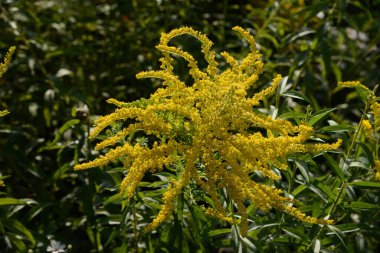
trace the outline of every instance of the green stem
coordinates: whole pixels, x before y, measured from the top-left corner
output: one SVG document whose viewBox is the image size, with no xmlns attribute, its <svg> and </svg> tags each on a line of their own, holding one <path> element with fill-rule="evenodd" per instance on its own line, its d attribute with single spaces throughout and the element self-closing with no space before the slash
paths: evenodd
<svg viewBox="0 0 380 253">
<path fill-rule="evenodd" d="M 335 199 L 334 200 L 333 204 L 327 215 L 328 218 L 330 218 L 333 213 L 334 212 L 343 193 L 347 186 L 347 183 L 344 179 L 341 183 L 339 188 L 340 188 L 338 193 Z M 316 241 L 319 237 L 326 226 L 325 225 L 321 225 L 323 226 L 321 227 L 316 235 L 308 246 L 305 252 L 309 252 L 312 246 Z"/>
<path fill-rule="evenodd" d="M 366 116 L 370 108 L 374 98 L 373 98 L 376 91 L 378 87 L 378 85 L 377 84 L 373 90 L 373 96 L 370 97 L 366 103 L 365 108 L 361 116 L 361 118 L 358 126 L 354 134 L 354 136 L 349 147 L 346 157 L 349 158 L 351 154 L 351 151 L 355 150 L 356 152 L 356 146 L 358 137 L 362 127 L 362 123 Z"/>
<path fill-rule="evenodd" d="M 135 195 L 133 198 L 132 208 L 133 218 L 133 224 L 134 238 L 134 242 L 135 252 L 137 253 L 139 252 L 138 241 L 137 221 L 136 208 L 136 203 L 137 189 Z"/>
<path fill-rule="evenodd" d="M 351 151 L 356 151 L 356 146 L 358 137 L 362 127 L 362 123 L 364 119 L 366 114 L 368 111 L 370 107 L 370 103 L 367 103 L 362 115 L 358 126 L 354 134 L 354 136 L 351 142 L 346 155 L 346 158 L 349 158 L 351 154 Z"/>
<path fill-rule="evenodd" d="M 370 108 L 374 98 L 372 97 L 370 98 L 369 98 L 366 104 L 357 128 L 355 132 L 349 147 L 346 154 L 345 155 L 346 158 L 350 158 L 352 152 L 355 152 L 355 158 L 356 156 L 357 149 L 356 147 L 357 143 L 357 139 L 361 136 L 359 136 L 362 126 L 362 123 L 366 116 Z M 341 183 L 339 188 L 340 188 L 338 193 L 328 213 L 328 218 L 332 217 L 331 216 L 334 212 L 342 195 L 348 184 L 346 179 L 343 179 Z M 322 226 L 306 250 L 307 253 L 311 248 L 322 232 L 326 226 Z M 374 95 L 378 87 L 378 85 L 376 85 L 373 91 Z"/>
</svg>

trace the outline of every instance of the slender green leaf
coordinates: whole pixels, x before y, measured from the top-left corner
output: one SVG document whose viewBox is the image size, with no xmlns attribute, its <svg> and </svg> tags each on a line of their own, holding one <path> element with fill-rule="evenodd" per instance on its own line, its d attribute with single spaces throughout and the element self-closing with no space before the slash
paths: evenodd
<svg viewBox="0 0 380 253">
<path fill-rule="evenodd" d="M 0 206 L 9 205 L 24 205 L 26 204 L 25 201 L 24 201 L 17 199 L 9 197 L 5 197 L 7 198 L 0 198 Z"/>
<path fill-rule="evenodd" d="M 368 160 L 372 167 L 373 165 L 374 167 L 374 159 L 373 154 L 367 144 L 362 142 L 358 142 L 358 143 L 363 150 L 365 155 L 366 156 Z"/>
<path fill-rule="evenodd" d="M 350 125 L 334 125 L 330 126 L 326 126 L 319 129 L 318 131 L 323 133 L 334 132 L 350 132 L 355 131 L 355 127 Z"/>
<path fill-rule="evenodd" d="M 311 127 L 312 126 L 318 122 L 323 119 L 331 112 L 337 109 L 338 108 L 325 108 L 327 109 L 323 109 L 313 114 L 313 116 L 309 119 L 308 123 Z"/>
<path fill-rule="evenodd" d="M 288 76 L 284 76 L 286 77 L 283 77 L 280 83 L 279 88 L 279 94 L 281 95 L 285 93 L 285 92 L 292 86 L 288 85 L 287 86 Z"/>
<path fill-rule="evenodd" d="M 362 162 L 356 161 L 354 161 L 349 163 L 349 167 L 355 167 L 362 168 L 367 170 L 370 168 Z"/>
<path fill-rule="evenodd" d="M 328 228 L 331 232 L 332 230 L 332 233 L 336 235 L 342 243 L 346 250 L 348 251 L 347 246 L 344 241 L 343 239 L 344 235 L 340 229 L 332 225 L 327 225 Z"/>
<path fill-rule="evenodd" d="M 351 202 L 349 205 L 346 206 L 353 209 L 357 209 L 361 210 L 366 209 L 380 209 L 380 205 L 373 204 L 364 202 L 356 201 Z"/>
<path fill-rule="evenodd" d="M 342 180 L 344 180 L 344 176 L 343 172 L 340 167 L 338 163 L 328 154 L 327 153 L 323 153 L 323 155 L 326 159 L 328 164 L 329 164 L 330 168 L 332 168 L 338 177 Z"/>
<path fill-rule="evenodd" d="M 360 230 L 360 224 L 356 223 L 349 223 L 345 224 L 339 224 L 334 226 L 339 229 L 342 233 L 348 233 L 355 232 Z"/>
<path fill-rule="evenodd" d="M 320 252 L 321 244 L 321 243 L 319 239 L 316 239 L 314 243 L 313 253 L 318 253 Z"/>
<path fill-rule="evenodd" d="M 307 163 L 303 161 L 298 161 L 296 160 L 295 162 L 297 166 L 300 170 L 300 171 L 307 182 L 309 182 L 308 167 Z"/>
<path fill-rule="evenodd" d="M 12 230 L 12 231 L 16 232 L 16 231 L 22 235 L 33 245 L 36 243 L 34 238 L 31 232 L 19 221 L 15 219 L 7 219 L 2 221 L 7 228 Z"/>
<path fill-rule="evenodd" d="M 305 101 L 309 103 L 309 104 L 311 103 L 309 99 L 302 93 L 298 91 L 294 91 L 290 90 L 292 91 L 287 91 L 281 94 L 281 96 L 290 97 Z"/>
<path fill-rule="evenodd" d="M 54 140 L 49 144 L 51 145 L 55 145 L 59 140 L 63 134 L 64 133 L 71 127 L 75 125 L 80 123 L 80 120 L 78 119 L 72 119 L 68 121 L 60 128 L 55 136 Z"/>
<path fill-rule="evenodd" d="M 208 233 L 209 237 L 213 238 L 218 237 L 222 237 L 230 234 L 231 233 L 231 229 L 227 228 L 229 229 L 219 229 L 213 230 L 209 232 Z"/>
<path fill-rule="evenodd" d="M 376 182 L 362 181 L 357 181 L 349 183 L 349 186 L 352 186 L 360 188 L 369 189 L 380 188 L 380 182 Z"/>
<path fill-rule="evenodd" d="M 299 185 L 296 189 L 293 190 L 291 194 L 294 196 L 298 195 L 300 193 L 304 190 L 307 189 L 307 186 L 303 184 Z"/>
<path fill-rule="evenodd" d="M 284 113 L 279 116 L 278 118 L 285 119 L 294 119 L 295 121 L 298 125 L 301 124 L 301 120 L 299 120 L 305 117 L 305 114 L 297 112 L 291 111 Z"/>
</svg>

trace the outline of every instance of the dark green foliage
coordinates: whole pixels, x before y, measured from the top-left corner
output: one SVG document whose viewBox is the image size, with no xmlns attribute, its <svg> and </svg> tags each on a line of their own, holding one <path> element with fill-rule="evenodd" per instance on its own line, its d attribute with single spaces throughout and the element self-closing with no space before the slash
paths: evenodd
<svg viewBox="0 0 380 253">
<path fill-rule="evenodd" d="M 147 175 L 130 204 L 118 195 L 118 187 L 123 176 L 117 163 L 104 170 L 98 168 L 83 172 L 73 172 L 73 166 L 80 161 L 86 161 L 94 157 L 93 145 L 87 139 L 94 116 L 107 114 L 114 108 L 105 102 L 110 97 L 126 101 L 147 97 L 161 84 L 156 81 L 136 81 L 135 74 L 142 70 L 157 69 L 158 51 L 154 49 L 162 32 L 181 26 L 190 26 L 207 34 L 216 48 L 243 55 L 248 49 L 231 31 L 232 26 L 238 25 L 248 29 L 254 34 L 266 65 L 260 85 L 264 86 L 277 73 L 286 76 L 276 96 L 264 105 L 272 114 L 299 124 L 304 121 L 317 128 L 316 137 L 334 140 L 340 137 L 343 141 L 343 150 L 347 150 L 364 108 L 363 97 L 353 90 L 337 90 L 337 81 L 360 80 L 371 89 L 380 81 L 380 17 L 380 1 L 350 1 L 346 0 L 324 1 L 210 1 L 202 0 L 160 1 L 50 0 L 28 1 L 0 0 L 0 53 L 2 58 L 10 46 L 15 45 L 17 49 L 9 69 L 0 81 L 0 109 L 7 108 L 10 114 L 0 119 L 0 180 L 6 182 L 0 193 L 0 252 L 46 252 L 57 240 L 67 252 L 231 252 L 358 252 L 378 252 L 380 236 L 380 184 L 372 180 L 371 173 L 374 163 L 373 150 L 360 138 L 355 154 L 348 157 L 341 153 L 317 154 L 289 158 L 289 169 L 278 184 L 288 193 L 303 201 L 300 209 L 316 217 L 331 214 L 336 224 L 323 227 L 299 223 L 291 217 L 274 211 L 266 214 L 248 206 L 250 228 L 247 237 L 242 237 L 237 226 L 231 227 L 205 215 L 192 202 L 201 200 L 212 206 L 212 201 L 201 193 L 188 188 L 179 201 L 171 222 L 161 227 L 155 233 L 143 234 L 143 227 L 157 214 L 161 201 L 159 197 L 171 178 L 177 177 L 175 167 L 157 176 Z M 178 38 L 178 42 L 188 51 L 199 52 L 199 45 L 188 38 Z M 186 64 L 179 62 L 175 70 L 181 77 L 186 78 Z M 233 213 L 234 207 L 225 195 L 226 207 Z M 205 61 L 198 54 L 200 65 Z"/>
</svg>

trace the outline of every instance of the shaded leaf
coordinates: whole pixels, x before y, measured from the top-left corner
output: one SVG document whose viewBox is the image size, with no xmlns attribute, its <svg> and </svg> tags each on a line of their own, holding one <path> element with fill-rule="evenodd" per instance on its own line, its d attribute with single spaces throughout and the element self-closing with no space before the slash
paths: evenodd
<svg viewBox="0 0 380 253">
<path fill-rule="evenodd" d="M 339 165 L 329 154 L 325 153 L 322 155 L 326 158 L 328 165 L 329 163 L 330 168 L 332 168 L 338 177 L 342 180 L 344 179 L 344 175 L 342 170 L 341 169 Z"/>
<path fill-rule="evenodd" d="M 356 201 L 354 201 L 352 202 L 346 206 L 353 209 L 365 210 L 366 209 L 380 209 L 380 205 L 373 204 L 364 202 Z"/>
</svg>

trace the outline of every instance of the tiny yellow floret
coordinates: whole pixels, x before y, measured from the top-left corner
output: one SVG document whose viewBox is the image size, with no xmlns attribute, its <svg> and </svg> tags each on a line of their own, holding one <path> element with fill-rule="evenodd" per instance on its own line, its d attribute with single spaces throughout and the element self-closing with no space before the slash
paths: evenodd
<svg viewBox="0 0 380 253">
<path fill-rule="evenodd" d="M 375 180 L 380 181 L 380 160 L 375 160 L 375 167 L 374 165 L 375 173 Z"/>
</svg>

